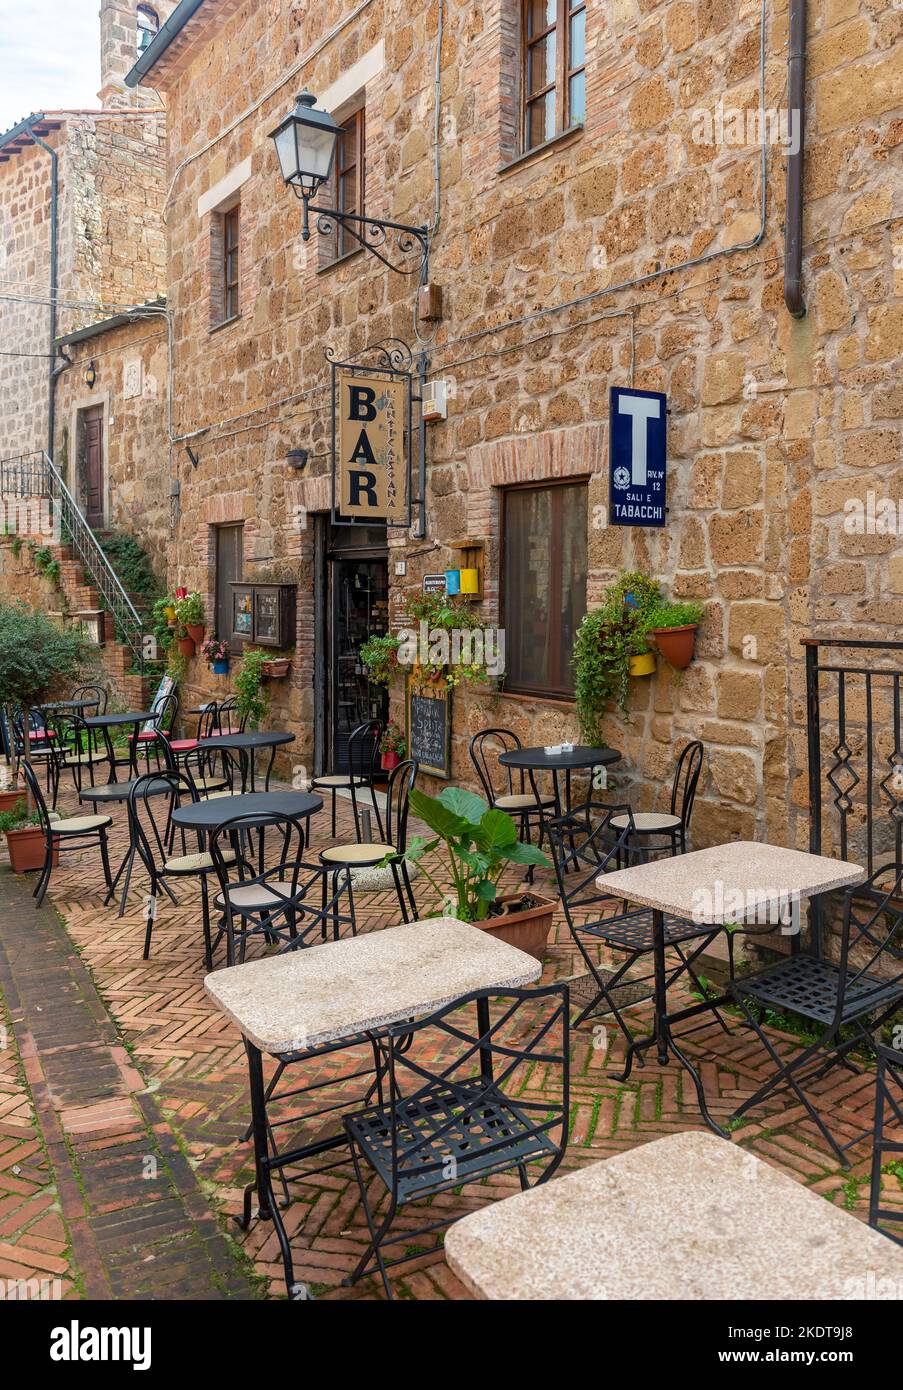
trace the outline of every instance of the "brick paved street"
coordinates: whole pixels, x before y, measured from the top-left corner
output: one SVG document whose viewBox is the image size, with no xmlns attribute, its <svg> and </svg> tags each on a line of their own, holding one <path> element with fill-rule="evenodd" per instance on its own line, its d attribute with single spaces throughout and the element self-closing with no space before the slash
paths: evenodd
<svg viewBox="0 0 903 1390">
<path fill-rule="evenodd" d="M 29 895 L 32 882 L 0 870 L 0 980 L 13 1030 L 0 1054 L 0 1277 L 59 1277 L 63 1296 L 228 1297 L 285 1296 L 273 1227 L 255 1222 L 246 1234 L 232 1220 L 251 1172 L 250 1146 L 238 1140 L 250 1117 L 242 1041 L 205 994 L 197 887 L 190 881 L 177 885 L 178 908 L 162 900 L 150 961 L 143 963 L 142 881 L 136 884 L 124 919 L 102 906 L 99 857 L 70 857 L 54 874 L 45 910 L 35 913 Z M 649 1061 L 626 1086 L 613 1082 L 624 1052 L 617 1039 L 607 1051 L 589 1026 L 574 1034 L 571 1135 L 564 1171 L 662 1135 L 702 1124 L 686 1076 Z M 285 1220 L 296 1256 L 296 1272 L 320 1297 L 380 1297 L 372 1279 L 346 1290 L 340 1284 L 364 1246 L 364 1222 L 351 1166 L 345 1165 L 301 1185 Z M 851 1175 L 842 1172 L 799 1107 L 776 1101 L 760 1109 L 735 1139 L 835 1203 L 864 1213 L 870 1147 L 860 1144 Z M 687 1052 L 699 1062 L 713 1113 L 724 1118 L 770 1071 L 756 1040 L 734 1020 L 731 1038 L 709 1022 L 687 1040 Z M 868 1125 L 873 1079 L 841 1072 L 820 1093 L 844 1139 Z M 440 1257 L 432 1254 L 394 1280 L 399 1296 L 420 1299 L 462 1297 L 463 1291 Z M 516 1187 L 516 1179 L 498 1179 L 437 1200 L 435 1207 L 461 1214 Z M 579 972 L 565 927 L 556 925 L 543 979 L 563 978 Z M 396 915 L 391 894 L 357 899 L 363 930 L 391 926 Z M 114 861 L 124 846 L 124 813 L 115 810 Z M 328 813 L 312 821 L 316 847 L 327 844 Z M 340 802 L 340 833 L 351 829 L 349 808 Z M 782 1049 L 796 1046 L 794 1038 L 773 1034 Z M 419 880 L 423 916 L 431 900 Z M 544 1077 L 530 1077 L 532 1086 L 555 1085 Z M 643 1008 L 631 1016 L 642 1028 Z"/>
</svg>

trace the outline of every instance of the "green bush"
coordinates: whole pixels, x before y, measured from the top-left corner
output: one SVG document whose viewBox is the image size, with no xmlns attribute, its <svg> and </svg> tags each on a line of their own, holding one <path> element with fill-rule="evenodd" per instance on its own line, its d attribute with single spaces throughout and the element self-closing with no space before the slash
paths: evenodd
<svg viewBox="0 0 903 1390">
<path fill-rule="evenodd" d="M 76 677 L 87 652 L 87 644 L 79 632 L 58 626 L 45 615 L 22 604 L 0 604 L 0 703 L 34 704 L 39 702 L 57 681 Z"/>
</svg>

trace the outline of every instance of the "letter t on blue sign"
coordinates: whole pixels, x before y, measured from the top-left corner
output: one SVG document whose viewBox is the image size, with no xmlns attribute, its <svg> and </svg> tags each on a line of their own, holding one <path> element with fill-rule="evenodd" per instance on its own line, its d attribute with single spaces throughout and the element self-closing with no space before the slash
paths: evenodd
<svg viewBox="0 0 903 1390">
<path fill-rule="evenodd" d="M 613 387 L 610 392 L 609 436 L 610 440 L 610 490 L 609 525 L 664 527 L 666 519 L 666 395 L 662 393 Z"/>
</svg>

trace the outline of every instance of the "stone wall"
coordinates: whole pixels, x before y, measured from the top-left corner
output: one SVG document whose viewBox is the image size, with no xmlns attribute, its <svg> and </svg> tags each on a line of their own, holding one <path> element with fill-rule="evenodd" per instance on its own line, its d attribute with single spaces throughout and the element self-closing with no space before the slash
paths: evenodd
<svg viewBox="0 0 903 1390">
<path fill-rule="evenodd" d="M 589 602 L 622 566 L 649 569 L 675 596 L 700 598 L 707 608 L 695 662 L 679 684 L 663 662 L 652 681 L 637 682 L 632 722 L 609 717 L 608 740 L 623 750 L 630 794 L 639 806 L 662 805 L 680 744 L 699 735 L 709 750 L 694 826 L 696 844 L 737 836 L 806 843 L 802 637 L 807 634 L 899 636 L 903 563 L 898 536 L 852 535 L 843 527 L 845 503 L 869 490 L 900 500 L 903 325 L 900 143 L 903 139 L 903 12 L 889 0 L 812 0 L 809 6 L 804 320 L 792 320 L 782 302 L 784 152 L 774 143 L 762 155 L 745 119 L 759 107 L 760 6 L 675 0 L 588 6 L 586 126 L 513 163 L 510 89 L 513 0 L 445 6 L 439 130 L 440 215 L 431 250 L 430 279 L 443 288 L 444 319 L 434 332 L 424 323 L 432 375 L 454 383 L 448 423 L 428 426 L 428 538 L 441 548 L 409 564 L 406 584 L 452 560 L 448 541 L 487 538 L 486 623 L 497 623 L 499 486 L 568 472 L 590 475 L 590 504 L 606 502 L 608 388 L 626 384 L 669 392 L 669 524 L 662 532 L 591 525 Z M 363 254 L 320 272 L 316 241 L 299 243 L 299 205 L 282 183 L 268 136 L 301 86 L 348 95 L 349 73 L 365 73 L 369 212 L 401 221 L 434 224 L 433 99 L 437 6 L 375 0 L 295 73 L 300 58 L 326 30 L 325 8 L 317 3 L 244 6 L 218 23 L 209 4 L 203 43 L 187 51 L 167 93 L 172 187 L 169 277 L 176 343 L 176 434 L 201 431 L 198 469 L 181 460 L 182 507 L 172 558 L 173 579 L 213 595 L 211 526 L 219 520 L 245 520 L 246 570 L 282 561 L 300 579 L 299 640 L 292 677 L 277 713 L 298 732 L 297 760 L 310 763 L 312 701 L 312 529 L 296 530 L 293 508 L 324 509 L 331 409 L 324 349 L 345 360 L 389 335 L 414 343 L 415 279 L 392 274 Z M 197 205 L 248 160 L 241 196 L 242 318 L 211 335 L 209 317 L 210 213 Z M 487 722 L 509 724 L 532 743 L 575 731 L 573 709 L 565 703 L 456 694 L 454 776 L 467 779 L 466 737 Z M 787 10 L 780 0 L 765 7 L 765 108 L 778 109 L 785 98 Z M 308 476 L 293 480 L 284 457 L 297 444 L 311 449 Z M 226 128 L 281 76 L 286 83 L 232 131 Z M 403 538 L 392 543 L 392 561 L 424 546 Z M 202 671 L 192 671 L 192 690 L 213 689 Z M 744 133 L 720 134 L 737 111 Z"/>
</svg>

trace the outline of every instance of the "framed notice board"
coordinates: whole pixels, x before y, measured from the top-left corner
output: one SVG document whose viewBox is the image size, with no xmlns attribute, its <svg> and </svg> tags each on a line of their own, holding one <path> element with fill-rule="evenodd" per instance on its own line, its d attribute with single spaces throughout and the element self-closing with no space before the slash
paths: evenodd
<svg viewBox="0 0 903 1390">
<path fill-rule="evenodd" d="M 407 757 L 418 760 L 421 771 L 447 780 L 451 773 L 451 691 L 447 688 L 420 687 L 412 684 L 408 675 L 406 687 L 406 709 Z"/>
</svg>

